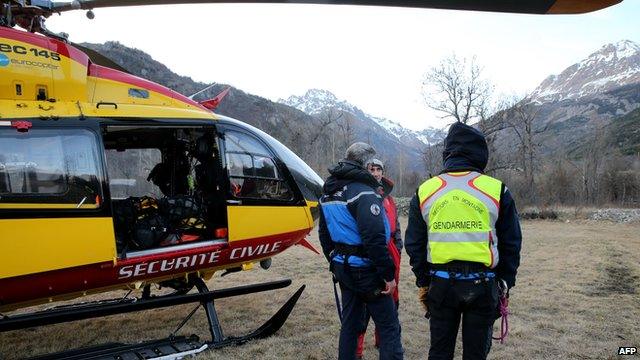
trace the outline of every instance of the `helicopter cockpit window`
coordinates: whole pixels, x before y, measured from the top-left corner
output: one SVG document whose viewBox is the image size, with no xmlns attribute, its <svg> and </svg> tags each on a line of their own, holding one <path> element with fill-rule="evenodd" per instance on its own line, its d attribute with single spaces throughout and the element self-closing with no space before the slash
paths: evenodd
<svg viewBox="0 0 640 360">
<path fill-rule="evenodd" d="M 252 156 L 249 154 L 231 153 L 227 153 L 227 160 L 229 172 L 229 176 L 235 176 L 242 177 L 246 175 L 253 175 L 253 165 Z"/>
<path fill-rule="evenodd" d="M 255 172 L 257 177 L 272 178 L 280 178 L 275 164 L 271 158 L 265 157 L 256 156 L 254 159 Z"/>
<path fill-rule="evenodd" d="M 231 131 L 225 132 L 225 145 L 227 153 L 237 152 L 238 153 L 247 153 L 267 155 L 270 153 L 257 139 L 239 132 Z"/>
<path fill-rule="evenodd" d="M 230 182 L 230 190 L 233 196 L 237 198 L 264 199 L 286 201 L 293 199 L 293 193 L 279 171 L 267 148 L 256 139 L 248 135 L 233 131 L 227 131 L 225 135 L 226 159 Z"/>
<path fill-rule="evenodd" d="M 32 129 L 25 133 L 20 133 L 13 129 L 0 129 L 0 208 L 41 208 L 43 203 L 52 209 L 94 209 L 99 207 L 102 200 L 99 166 L 96 137 L 91 131 L 83 129 Z"/>
</svg>

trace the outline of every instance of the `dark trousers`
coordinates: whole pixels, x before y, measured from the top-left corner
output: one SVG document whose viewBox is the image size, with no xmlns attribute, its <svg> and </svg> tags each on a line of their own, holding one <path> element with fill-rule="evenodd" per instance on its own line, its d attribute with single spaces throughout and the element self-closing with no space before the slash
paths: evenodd
<svg viewBox="0 0 640 360">
<path fill-rule="evenodd" d="M 429 360 L 453 359 L 459 325 L 462 319 L 463 360 L 486 359 L 491 347 L 492 328 L 497 314 L 498 294 L 496 282 L 493 278 L 478 280 L 454 280 L 438 278 L 433 276 L 428 293 L 428 304 L 431 315 L 430 322 L 431 345 L 429 355 Z"/>
<path fill-rule="evenodd" d="M 371 317 L 371 316 L 367 310 L 366 310 L 364 315 L 360 336 L 365 336 Z M 375 347 L 378 348 L 379 346 L 379 334 L 377 329 L 375 329 Z M 358 355 L 361 355 L 361 350 L 363 349 L 359 348 L 364 345 L 364 339 L 360 340 L 359 338 L 358 348 L 359 347 Z M 397 302 L 394 301 L 396 309 L 397 312 L 399 308 L 399 301 Z M 401 331 L 401 324 L 400 326 L 400 333 Z"/>
<path fill-rule="evenodd" d="M 366 310 L 370 314 L 380 335 L 379 356 L 381 360 L 394 360 L 403 358 L 403 352 L 400 335 L 400 327 L 397 310 L 392 297 L 374 293 L 383 287 L 383 282 L 372 267 L 365 268 L 351 267 L 347 269 L 341 264 L 333 263 L 333 271 L 340 285 L 342 301 L 342 323 L 339 341 L 339 360 L 350 360 L 355 359 L 358 336 L 362 332 L 363 320 Z"/>
</svg>

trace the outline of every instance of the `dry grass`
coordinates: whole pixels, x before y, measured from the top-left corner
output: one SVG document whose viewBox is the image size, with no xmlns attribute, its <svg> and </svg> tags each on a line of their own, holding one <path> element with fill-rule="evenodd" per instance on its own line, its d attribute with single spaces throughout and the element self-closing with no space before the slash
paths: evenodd
<svg viewBox="0 0 640 360">
<path fill-rule="evenodd" d="M 505 345 L 494 343 L 490 357 L 496 359 L 591 359 L 614 358 L 618 346 L 640 346 L 640 226 L 636 224 L 621 224 L 587 221 L 570 222 L 528 221 L 523 223 L 525 237 L 518 283 L 511 296 L 511 333 Z M 197 359 L 332 359 L 336 357 L 339 322 L 334 304 L 332 286 L 324 259 L 299 246 L 276 258 L 270 271 L 256 270 L 213 279 L 209 286 L 218 288 L 288 277 L 294 278 L 294 285 L 284 290 L 220 300 L 217 304 L 221 321 L 227 335 L 239 335 L 254 329 L 275 312 L 279 306 L 302 284 L 307 284 L 307 288 L 286 324 L 275 337 L 201 355 Z M 112 341 L 136 341 L 167 336 L 194 306 L 187 305 L 169 309 L 155 310 L 0 334 L 0 358 L 19 358 L 34 354 Z M 414 279 L 405 254 L 403 259 L 400 312 L 406 359 L 425 359 L 428 347 L 428 326 L 415 299 Z M 203 311 L 199 311 L 180 333 L 207 336 L 207 326 Z M 369 340 L 364 353 L 368 359 L 378 358 Z M 108 294 L 114 298 L 121 293 Z"/>
</svg>

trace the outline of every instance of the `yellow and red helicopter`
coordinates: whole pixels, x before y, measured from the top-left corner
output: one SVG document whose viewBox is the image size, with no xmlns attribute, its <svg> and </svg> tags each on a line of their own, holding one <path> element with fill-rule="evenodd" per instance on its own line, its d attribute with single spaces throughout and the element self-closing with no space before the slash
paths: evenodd
<svg viewBox="0 0 640 360">
<path fill-rule="evenodd" d="M 203 281 L 218 271 L 232 272 L 252 267 L 255 262 L 268 269 L 271 258 L 297 243 L 313 249 L 304 237 L 313 229 L 322 182 L 319 176 L 296 155 L 271 136 L 244 123 L 212 112 L 226 93 L 200 103 L 157 84 L 132 75 L 113 62 L 46 29 L 45 19 L 56 12 L 117 6 L 258 1 L 152 0 L 83 0 L 67 2 L 44 0 L 0 0 L 0 332 L 4 331 L 193 302 L 202 302 L 208 317 L 212 339 L 208 343 L 176 338 L 153 344 L 157 356 L 162 343 L 173 345 L 174 357 L 272 335 L 282 326 L 304 289 L 303 285 L 266 324 L 246 337 L 224 338 L 213 304 L 214 299 L 287 287 L 292 281 L 287 280 L 209 291 Z M 528 13 L 578 13 L 596 10 L 620 2 L 616 0 L 573 1 L 569 0 L 536 0 L 310 1 L 285 2 L 401 6 Z M 41 303 L 67 299 L 116 289 L 143 289 L 140 301 L 108 301 L 16 315 L 7 312 Z M 103 350 L 112 354 L 139 353 L 152 345 Z M 174 294 L 151 296 L 150 283 L 175 289 Z M 194 285 L 199 293 L 186 294 Z M 86 353 L 74 356 L 88 359 Z"/>
</svg>

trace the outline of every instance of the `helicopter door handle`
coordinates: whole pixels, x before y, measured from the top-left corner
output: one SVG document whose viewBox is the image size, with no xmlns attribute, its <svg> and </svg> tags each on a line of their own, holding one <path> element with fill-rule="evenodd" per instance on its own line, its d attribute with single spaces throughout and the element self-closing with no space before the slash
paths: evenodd
<svg viewBox="0 0 640 360">
<path fill-rule="evenodd" d="M 116 103 L 110 102 L 100 102 L 96 104 L 96 108 L 98 108 L 98 109 L 102 106 L 113 106 L 116 110 L 118 109 L 118 105 Z"/>
<path fill-rule="evenodd" d="M 230 204 L 237 205 L 241 205 L 242 203 L 242 201 L 240 200 L 227 200 L 227 203 Z"/>
</svg>

